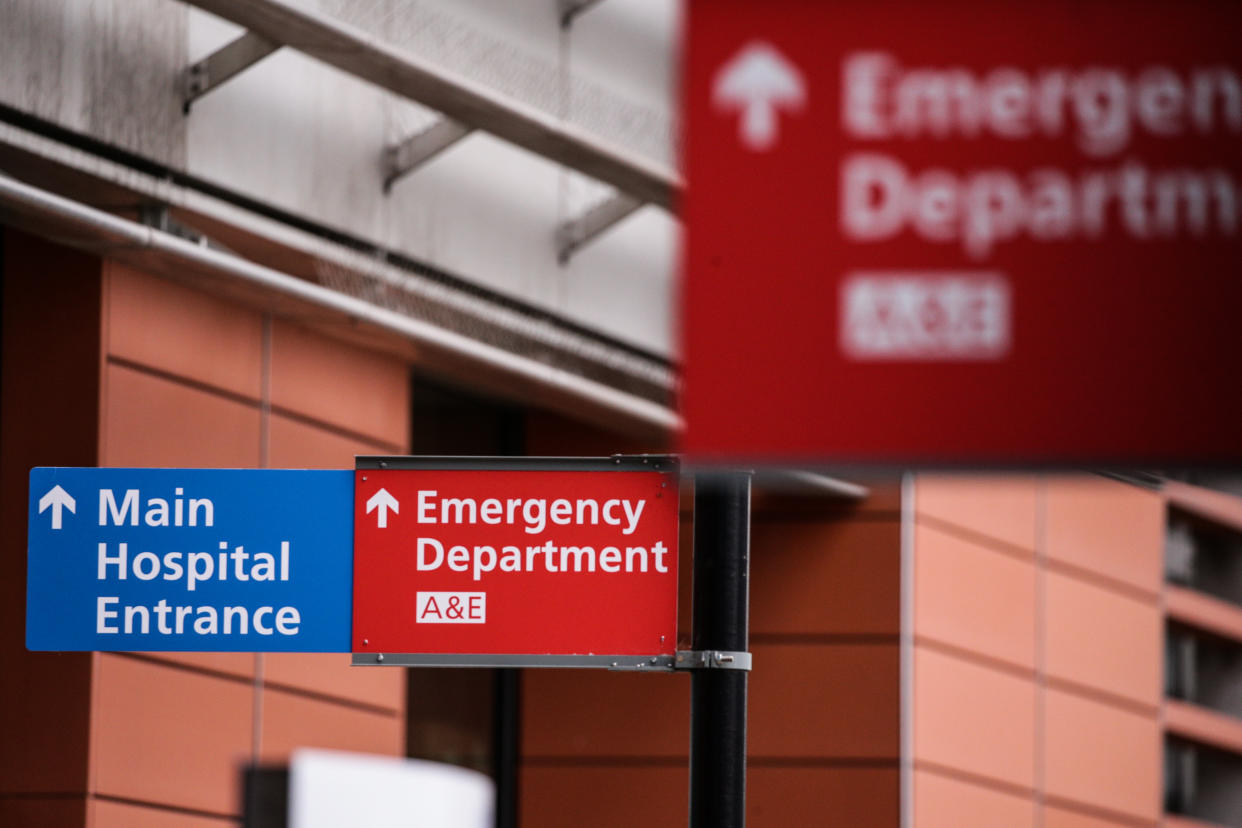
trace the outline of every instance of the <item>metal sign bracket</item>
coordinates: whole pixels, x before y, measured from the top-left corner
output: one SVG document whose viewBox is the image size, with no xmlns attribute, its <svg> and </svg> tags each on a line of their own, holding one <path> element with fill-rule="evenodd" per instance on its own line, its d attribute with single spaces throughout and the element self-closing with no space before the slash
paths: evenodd
<svg viewBox="0 0 1242 828">
<path fill-rule="evenodd" d="M 739 670 L 749 672 L 752 668 L 752 654 L 748 652 L 709 650 L 687 650 L 677 652 L 674 664 L 674 670 L 693 670 L 708 669 Z"/>
</svg>

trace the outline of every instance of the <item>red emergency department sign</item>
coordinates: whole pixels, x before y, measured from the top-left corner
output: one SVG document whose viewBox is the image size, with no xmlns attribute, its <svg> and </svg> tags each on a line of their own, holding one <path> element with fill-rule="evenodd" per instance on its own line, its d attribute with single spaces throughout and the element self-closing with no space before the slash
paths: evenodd
<svg viewBox="0 0 1242 828">
<path fill-rule="evenodd" d="M 1232 2 L 1053 0 L 1037 3 L 901 0 L 820 3 L 691 0 L 688 21 L 686 121 L 685 449 L 695 460 L 754 459 L 902 463 L 1217 462 L 1242 460 L 1242 385 L 1238 359 L 1242 308 L 1242 5 Z"/>
<path fill-rule="evenodd" d="M 676 650 L 677 600 L 678 483 L 675 462 L 668 457 L 617 457 L 613 458 L 358 458 L 355 485 L 354 606 L 352 637 L 356 663 L 540 666 L 669 667 Z"/>
</svg>

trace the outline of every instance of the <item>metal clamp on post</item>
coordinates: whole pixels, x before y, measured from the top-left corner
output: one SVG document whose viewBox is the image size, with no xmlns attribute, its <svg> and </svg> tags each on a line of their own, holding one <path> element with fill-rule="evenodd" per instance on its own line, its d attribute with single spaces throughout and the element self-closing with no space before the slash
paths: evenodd
<svg viewBox="0 0 1242 828">
<path fill-rule="evenodd" d="M 752 654 L 747 652 L 708 650 L 677 651 L 674 666 L 675 670 L 717 669 L 750 671 L 752 667 Z"/>
</svg>

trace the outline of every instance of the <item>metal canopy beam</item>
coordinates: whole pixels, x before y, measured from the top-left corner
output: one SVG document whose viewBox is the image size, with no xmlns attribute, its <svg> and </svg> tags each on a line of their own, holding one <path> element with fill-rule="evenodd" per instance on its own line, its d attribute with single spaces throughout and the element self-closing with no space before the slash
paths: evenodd
<svg viewBox="0 0 1242 828">
<path fill-rule="evenodd" d="M 559 0 L 558 5 L 560 16 L 561 28 L 569 28 L 577 16 L 586 11 L 591 7 L 598 4 L 602 0 Z"/>
<path fill-rule="evenodd" d="M 191 64 L 184 70 L 182 82 L 183 98 L 183 112 L 188 114 L 193 102 L 280 48 L 277 44 L 252 32 L 247 32 L 200 60 Z"/>
<path fill-rule="evenodd" d="M 622 220 L 636 211 L 642 206 L 642 202 L 627 195 L 616 193 L 594 205 L 578 216 L 562 223 L 557 230 L 558 259 L 563 265 L 579 249 Z"/>
<path fill-rule="evenodd" d="M 310 9 L 293 7 L 287 0 L 185 0 L 192 5 L 240 25 L 276 43 L 294 48 L 348 73 L 431 108 L 464 125 L 487 132 L 520 147 L 609 184 L 638 199 L 673 210 L 684 186 L 679 174 L 663 165 L 637 156 L 534 107 L 506 97 L 485 86 L 453 74 L 361 30 Z"/>
<path fill-rule="evenodd" d="M 0 217 L 4 222 L 73 247 L 87 250 L 154 272 L 175 272 L 179 278 L 193 278 L 198 285 L 239 286 L 263 292 L 280 312 L 324 320 L 331 318 L 347 320 L 351 331 L 385 332 L 413 343 L 425 355 L 442 355 L 481 371 L 502 373 L 513 378 L 534 403 L 558 408 L 565 404 L 624 423 L 649 434 L 674 435 L 683 428 L 680 416 L 664 405 L 607 384 L 403 314 L 247 260 L 228 252 L 204 246 L 65 198 L 0 174 Z"/>
<path fill-rule="evenodd" d="M 387 193 L 397 180 L 425 163 L 472 132 L 471 128 L 450 119 L 441 117 L 423 129 L 395 144 L 385 148 L 383 157 L 384 177 L 384 189 Z"/>
<path fill-rule="evenodd" d="M 784 469 L 770 468 L 756 472 L 755 481 L 758 486 L 776 493 L 818 495 L 853 500 L 862 500 L 870 495 L 870 489 L 866 486 L 803 469 Z"/>
</svg>

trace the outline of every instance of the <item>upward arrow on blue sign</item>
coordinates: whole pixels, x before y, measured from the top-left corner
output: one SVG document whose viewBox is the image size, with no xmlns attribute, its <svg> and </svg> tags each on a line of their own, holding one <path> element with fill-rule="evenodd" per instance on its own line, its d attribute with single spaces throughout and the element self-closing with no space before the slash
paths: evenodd
<svg viewBox="0 0 1242 828">
<path fill-rule="evenodd" d="M 34 650 L 349 652 L 350 646 L 353 526 L 353 472 L 343 471 L 38 468 L 31 470 L 28 527 L 27 648 Z"/>
</svg>

